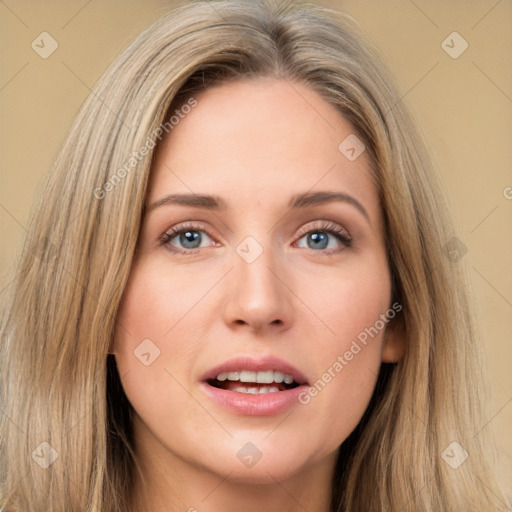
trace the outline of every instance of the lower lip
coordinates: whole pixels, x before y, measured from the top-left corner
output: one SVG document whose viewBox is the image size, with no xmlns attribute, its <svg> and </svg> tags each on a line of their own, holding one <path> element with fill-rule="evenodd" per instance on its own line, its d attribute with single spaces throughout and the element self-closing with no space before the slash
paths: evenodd
<svg viewBox="0 0 512 512">
<path fill-rule="evenodd" d="M 307 386 L 301 385 L 293 389 L 270 393 L 254 394 L 244 393 L 217 388 L 202 381 L 201 385 L 208 396 L 216 403 L 222 407 L 240 415 L 251 416 L 268 416 L 277 415 L 285 411 L 294 405 L 299 403 L 298 398 L 300 394 Z"/>
</svg>

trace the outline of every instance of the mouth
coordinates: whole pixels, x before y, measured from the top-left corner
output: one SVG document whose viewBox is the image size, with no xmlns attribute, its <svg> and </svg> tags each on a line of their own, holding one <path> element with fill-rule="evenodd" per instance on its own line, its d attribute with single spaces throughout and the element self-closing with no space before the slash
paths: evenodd
<svg viewBox="0 0 512 512">
<path fill-rule="evenodd" d="M 283 372 L 271 370 L 260 371 L 238 370 L 240 371 L 221 372 L 215 378 L 205 381 L 211 386 L 228 391 L 249 394 L 257 394 L 274 393 L 293 389 L 301 385 L 296 382 L 292 376 Z"/>
<path fill-rule="evenodd" d="M 220 407 L 238 415 L 251 416 L 265 416 L 276 415 L 298 403 L 298 397 L 308 384 L 307 380 L 301 372 L 291 365 L 280 359 L 273 357 L 266 357 L 259 359 L 254 359 L 250 357 L 238 357 L 211 369 L 201 379 L 202 387 L 207 396 Z"/>
</svg>

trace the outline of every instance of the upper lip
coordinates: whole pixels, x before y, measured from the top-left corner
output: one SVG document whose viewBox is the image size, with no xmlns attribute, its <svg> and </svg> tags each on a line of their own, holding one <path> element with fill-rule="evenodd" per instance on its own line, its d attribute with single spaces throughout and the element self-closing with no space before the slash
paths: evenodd
<svg viewBox="0 0 512 512">
<path fill-rule="evenodd" d="M 244 370 L 257 372 L 270 370 L 277 371 L 290 375 L 297 384 L 307 384 L 307 380 L 303 373 L 293 366 L 279 358 L 272 356 L 261 357 L 256 359 L 250 356 L 241 356 L 231 359 L 212 368 L 205 373 L 201 378 L 203 382 L 211 379 L 215 379 L 220 373 L 228 372 L 232 372 Z"/>
</svg>

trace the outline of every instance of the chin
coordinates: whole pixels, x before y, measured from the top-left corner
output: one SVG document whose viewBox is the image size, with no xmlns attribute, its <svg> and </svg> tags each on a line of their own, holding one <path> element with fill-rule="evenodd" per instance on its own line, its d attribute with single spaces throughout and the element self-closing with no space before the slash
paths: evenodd
<svg viewBox="0 0 512 512">
<path fill-rule="evenodd" d="M 301 471 L 305 461 L 291 460 L 280 458 L 276 449 L 276 457 L 272 457 L 272 460 L 263 461 L 263 458 L 251 467 L 245 467 L 240 463 L 234 463 L 231 461 L 227 461 L 226 465 L 218 468 L 216 472 L 224 476 L 229 475 L 228 479 L 232 482 L 243 484 L 259 485 L 274 484 L 278 481 L 285 481 Z"/>
<path fill-rule="evenodd" d="M 205 470 L 221 475 L 223 479 L 228 475 L 229 480 L 243 484 L 273 484 L 277 481 L 283 481 L 303 471 L 307 465 L 315 464 L 315 460 L 323 457 L 319 454 L 316 458 L 311 452 L 310 456 L 304 444 L 297 439 L 297 443 L 287 444 L 283 443 L 281 439 L 271 442 L 272 433 L 269 439 L 255 438 L 254 442 L 245 440 L 251 438 L 244 435 L 244 440 L 231 441 L 226 443 L 219 443 L 214 445 L 216 449 L 209 448 L 207 459 L 203 458 L 205 454 L 197 454 L 197 461 Z M 264 434 L 268 437 L 268 431 Z"/>
</svg>

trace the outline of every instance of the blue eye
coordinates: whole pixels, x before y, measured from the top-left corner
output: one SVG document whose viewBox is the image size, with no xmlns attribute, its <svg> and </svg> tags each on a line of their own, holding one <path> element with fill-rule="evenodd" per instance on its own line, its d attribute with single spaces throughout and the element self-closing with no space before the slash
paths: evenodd
<svg viewBox="0 0 512 512">
<path fill-rule="evenodd" d="M 317 228 L 309 230 L 306 234 L 301 237 L 296 243 L 298 247 L 312 249 L 316 251 L 336 252 L 340 250 L 340 246 L 350 247 L 352 244 L 352 240 L 346 231 L 335 225 L 329 223 L 317 227 Z"/>
<path fill-rule="evenodd" d="M 344 229 L 332 223 L 323 223 L 307 231 L 303 230 L 299 239 L 293 245 L 296 247 L 310 249 L 316 252 L 328 255 L 339 252 L 352 245 L 352 239 L 349 233 Z M 172 228 L 161 236 L 161 244 L 165 246 L 171 251 L 175 253 L 190 254 L 197 252 L 202 248 L 216 246 L 217 244 L 207 233 L 201 226 L 189 225 L 179 225 Z"/>
<path fill-rule="evenodd" d="M 304 238 L 306 238 L 308 248 L 317 249 L 327 249 L 330 241 L 329 238 L 332 236 L 329 234 L 324 232 L 320 232 L 316 231 L 317 232 L 312 232 L 307 234 Z"/>
<path fill-rule="evenodd" d="M 213 241 L 203 229 L 198 229 L 191 227 L 184 227 L 180 229 L 172 228 L 170 232 L 165 233 L 162 238 L 162 243 L 169 246 L 172 251 L 187 253 L 196 250 L 200 248 L 214 245 Z"/>
</svg>

